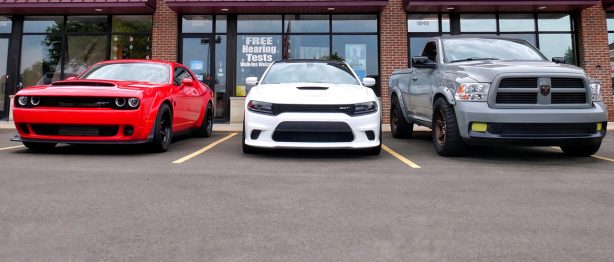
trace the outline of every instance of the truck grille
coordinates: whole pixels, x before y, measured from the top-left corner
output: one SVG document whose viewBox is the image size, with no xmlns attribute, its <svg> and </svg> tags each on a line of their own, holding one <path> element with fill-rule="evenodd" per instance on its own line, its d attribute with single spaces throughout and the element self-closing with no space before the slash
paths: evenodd
<svg viewBox="0 0 614 262">
<path fill-rule="evenodd" d="M 588 102 L 587 97 L 588 91 L 582 78 L 569 78 L 559 77 L 547 79 L 550 83 L 550 88 L 545 96 L 541 91 L 540 82 L 544 83 L 544 78 L 533 77 L 531 78 L 524 77 L 522 78 L 505 78 L 501 80 L 498 86 L 496 96 L 495 103 L 502 105 L 548 105 L 585 104 Z"/>
<path fill-rule="evenodd" d="M 284 113 L 342 113 L 346 114 L 351 115 L 354 110 L 354 105 L 313 105 L 291 104 L 273 104 L 272 109 L 274 114 L 277 115 Z"/>
<path fill-rule="evenodd" d="M 42 124 L 32 124 L 31 127 L 34 133 L 41 135 L 58 136 L 115 136 L 120 128 L 115 125 L 64 125 Z"/>
<path fill-rule="evenodd" d="M 350 142 L 354 140 L 354 136 L 349 124 L 342 122 L 311 122 L 287 121 L 279 124 L 276 128 L 273 134 L 273 140 L 279 142 Z"/>
</svg>

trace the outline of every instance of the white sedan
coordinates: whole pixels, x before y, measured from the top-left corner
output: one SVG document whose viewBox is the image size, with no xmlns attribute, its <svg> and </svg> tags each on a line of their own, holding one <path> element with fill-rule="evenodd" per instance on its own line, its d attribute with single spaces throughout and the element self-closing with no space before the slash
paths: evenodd
<svg viewBox="0 0 614 262">
<path fill-rule="evenodd" d="M 381 150 L 381 112 L 378 97 L 370 87 L 375 85 L 374 78 L 364 78 L 361 82 L 355 73 L 346 63 L 338 61 L 306 60 L 289 60 L 272 63 L 259 82 L 256 77 L 246 78 L 246 85 L 252 86 L 246 98 L 243 138 L 243 153 L 252 153 L 259 148 L 294 148 L 317 149 L 360 149 L 370 154 L 377 155 Z"/>
</svg>

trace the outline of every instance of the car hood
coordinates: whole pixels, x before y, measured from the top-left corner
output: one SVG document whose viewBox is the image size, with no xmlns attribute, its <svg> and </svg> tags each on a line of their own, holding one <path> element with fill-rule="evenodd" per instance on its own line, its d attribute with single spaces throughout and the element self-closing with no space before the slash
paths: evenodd
<svg viewBox="0 0 614 262">
<path fill-rule="evenodd" d="M 125 96 L 127 97 L 132 96 L 138 97 L 144 90 L 151 90 L 164 85 L 141 82 L 125 81 L 84 80 L 71 80 L 69 81 L 61 81 L 55 82 L 50 85 L 32 86 L 19 91 L 16 95 L 29 96 L 93 96 L 102 97 Z"/>
<path fill-rule="evenodd" d="M 366 87 L 358 85 L 343 85 L 316 83 L 296 83 L 294 84 L 271 84 L 255 86 L 251 90 L 248 95 L 247 100 L 254 100 L 273 103 L 284 104 L 350 104 L 377 100 L 377 98 L 372 90 Z"/>
<path fill-rule="evenodd" d="M 565 64 L 561 64 L 545 61 L 510 61 L 495 60 L 491 61 L 472 61 L 449 64 L 444 65 L 444 71 L 448 73 L 457 74 L 472 78 L 480 82 L 491 82 L 495 79 L 497 75 L 504 73 L 519 74 L 560 74 L 585 75 L 584 69 L 574 66 Z"/>
</svg>

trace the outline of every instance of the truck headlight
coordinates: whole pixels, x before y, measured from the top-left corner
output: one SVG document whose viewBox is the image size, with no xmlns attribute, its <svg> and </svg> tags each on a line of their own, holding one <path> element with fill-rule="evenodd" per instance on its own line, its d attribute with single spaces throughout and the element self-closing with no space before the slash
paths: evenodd
<svg viewBox="0 0 614 262">
<path fill-rule="evenodd" d="M 247 105 L 248 110 L 253 112 L 272 115 L 274 114 L 272 107 L 273 107 L 272 103 L 261 102 L 261 101 L 250 100 Z"/>
<path fill-rule="evenodd" d="M 353 115 L 361 115 L 377 112 L 378 108 L 377 103 L 374 101 L 370 102 L 355 104 L 354 106 L 354 110 Z"/>
<path fill-rule="evenodd" d="M 459 101 L 487 101 L 489 89 L 490 89 L 490 84 L 484 83 L 464 83 L 459 85 L 455 95 L 455 99 Z"/>
<path fill-rule="evenodd" d="M 598 102 L 602 101 L 601 86 L 600 82 L 596 81 L 590 83 L 591 93 L 593 102 Z"/>
</svg>

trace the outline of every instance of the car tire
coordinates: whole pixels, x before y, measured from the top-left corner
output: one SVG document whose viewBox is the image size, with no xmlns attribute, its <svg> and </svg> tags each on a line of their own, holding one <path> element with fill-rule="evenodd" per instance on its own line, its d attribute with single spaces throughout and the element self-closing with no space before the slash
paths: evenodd
<svg viewBox="0 0 614 262">
<path fill-rule="evenodd" d="M 597 143 L 598 144 L 580 145 L 560 146 L 561 149 L 565 154 L 570 156 L 587 157 L 597 153 L 600 148 L 601 144 L 601 142 Z"/>
<path fill-rule="evenodd" d="M 26 141 L 22 142 L 25 147 L 31 150 L 36 151 L 49 151 L 55 148 L 57 144 L 58 143 L 54 143 L 34 142 L 24 142 Z"/>
<path fill-rule="evenodd" d="M 434 104 L 434 108 L 432 125 L 433 143 L 437 153 L 442 156 L 459 156 L 466 150 L 466 146 L 460 134 L 454 109 L 445 98 L 438 98 Z"/>
<path fill-rule="evenodd" d="M 393 137 L 398 139 L 402 139 L 411 137 L 413 132 L 413 123 L 407 122 L 397 98 L 393 98 L 391 105 L 390 119 L 390 123 L 391 131 Z"/>
<path fill-rule="evenodd" d="M 201 124 L 198 128 L 194 130 L 194 134 L 199 137 L 210 137 L 213 131 L 213 108 L 211 103 L 208 103 L 206 111 Z"/>
<path fill-rule="evenodd" d="M 157 152 L 164 152 L 168 150 L 170 146 L 172 139 L 172 112 L 170 108 L 167 104 L 162 104 L 159 109 L 156 117 L 156 121 L 154 125 L 154 131 L 153 140 L 150 144 L 152 151 Z"/>
<path fill-rule="evenodd" d="M 256 148 L 253 147 L 248 145 L 245 143 L 246 137 L 245 121 L 243 122 L 242 141 L 242 149 L 244 154 L 253 154 L 257 153 L 257 152 Z"/>
</svg>

